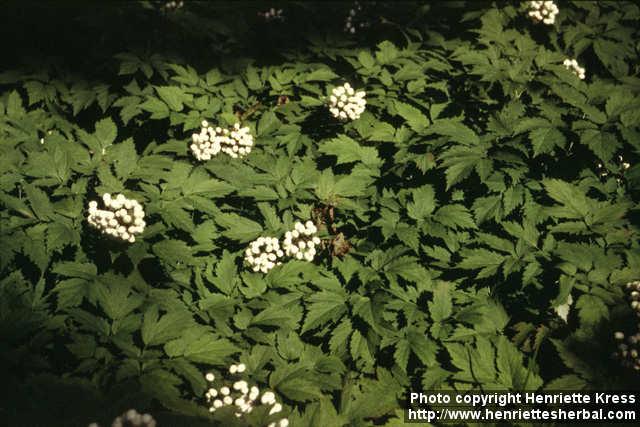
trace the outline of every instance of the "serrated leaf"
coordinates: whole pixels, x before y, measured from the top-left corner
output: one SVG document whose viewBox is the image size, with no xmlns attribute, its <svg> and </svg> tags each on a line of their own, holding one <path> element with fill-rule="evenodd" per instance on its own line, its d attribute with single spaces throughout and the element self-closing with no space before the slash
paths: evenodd
<svg viewBox="0 0 640 427">
<path fill-rule="evenodd" d="M 192 172 L 182 187 L 182 191 L 185 196 L 196 195 L 204 195 L 213 198 L 223 197 L 233 192 L 236 188 L 235 186 L 223 181 L 212 178 L 210 175 L 200 168 L 196 168 Z"/>
<path fill-rule="evenodd" d="M 127 179 L 136 168 L 137 166 L 138 156 L 132 139 L 128 137 L 128 139 L 116 145 L 109 150 L 109 153 L 113 159 L 115 171 L 117 176 L 122 179 Z"/>
<path fill-rule="evenodd" d="M 191 361 L 198 363 L 217 364 L 221 365 L 226 363 L 228 357 L 240 351 L 238 347 L 226 339 L 216 339 L 209 333 L 205 333 L 196 338 L 190 334 L 169 342 L 165 344 L 164 348 L 168 356 L 173 357 L 182 356 Z"/>
<path fill-rule="evenodd" d="M 77 230 L 70 224 L 65 221 L 58 221 L 50 223 L 47 229 L 47 247 L 50 251 L 60 249 L 71 244 L 80 244 L 80 236 Z"/>
<path fill-rule="evenodd" d="M 97 273 L 97 269 L 95 265 L 91 263 L 62 262 L 61 262 L 54 265 L 53 272 L 62 276 L 81 278 L 86 280 L 90 280 L 94 279 Z"/>
<path fill-rule="evenodd" d="M 400 339 L 396 344 L 395 352 L 393 356 L 396 363 L 402 370 L 406 372 L 406 370 L 409 358 L 411 352 L 409 342 L 405 339 Z"/>
<path fill-rule="evenodd" d="M 17 118 L 25 114 L 25 111 L 23 105 L 23 101 L 21 97 L 18 92 L 14 90 L 9 95 L 7 100 L 6 109 L 7 115 L 11 118 Z"/>
<path fill-rule="evenodd" d="M 480 147 L 454 146 L 447 150 L 440 155 L 442 162 L 441 167 L 446 168 L 446 172 L 447 190 L 457 183 L 468 177 L 473 170 L 475 169 L 486 184 L 486 179 L 491 171 L 492 167 L 491 161 L 485 158 L 487 153 L 484 148 Z"/>
<path fill-rule="evenodd" d="M 378 49 L 375 54 L 378 61 L 382 64 L 386 64 L 392 62 L 397 57 L 399 53 L 397 48 L 391 41 L 385 40 L 377 45 Z"/>
<path fill-rule="evenodd" d="M 190 314 L 185 311 L 176 311 L 167 313 L 160 317 L 156 306 L 150 306 L 144 314 L 141 332 L 143 342 L 148 346 L 163 344 L 180 336 L 185 329 L 193 325 L 193 320 Z"/>
<path fill-rule="evenodd" d="M 480 142 L 478 135 L 470 128 L 461 122 L 449 119 L 437 119 L 430 127 L 427 132 L 427 134 L 436 134 L 448 136 L 454 141 L 464 145 L 478 145 Z"/>
<path fill-rule="evenodd" d="M 472 209 L 473 209 L 477 224 L 480 225 L 489 219 L 494 218 L 499 214 L 501 206 L 501 198 L 498 196 L 489 196 L 487 197 L 480 197 L 475 200 Z"/>
<path fill-rule="evenodd" d="M 165 262 L 171 265 L 175 265 L 179 263 L 187 263 L 191 262 L 192 256 L 190 247 L 185 242 L 177 240 L 163 240 L 153 245 L 153 252 Z"/>
<path fill-rule="evenodd" d="M 152 113 L 151 118 L 154 119 L 162 119 L 168 117 L 170 111 L 167 105 L 158 99 L 153 97 L 149 97 L 146 101 L 140 104 L 139 107 L 145 111 Z"/>
<path fill-rule="evenodd" d="M 314 294 L 308 299 L 307 314 L 302 328 L 301 333 L 314 329 L 329 322 L 336 322 L 347 310 L 345 294 L 323 291 L 322 292 Z"/>
<path fill-rule="evenodd" d="M 437 284 L 433 292 L 433 301 L 428 303 L 429 311 L 434 322 L 439 322 L 446 319 L 451 316 L 453 307 L 452 302 L 452 286 L 449 282 L 437 282 Z"/>
<path fill-rule="evenodd" d="M 503 239 L 492 234 L 477 232 L 478 242 L 483 243 L 494 249 L 508 253 L 513 254 L 515 249 L 513 243 L 505 239 Z"/>
<path fill-rule="evenodd" d="M 96 285 L 100 287 L 96 289 L 97 293 L 97 299 L 105 313 L 110 319 L 115 320 L 122 319 L 138 307 L 143 303 L 143 298 L 134 292 L 125 281 L 112 282 L 106 277 L 100 277 L 99 281 Z"/>
<path fill-rule="evenodd" d="M 439 349 L 435 341 L 431 340 L 426 334 L 420 333 L 415 329 L 410 329 L 407 333 L 407 341 L 412 351 L 425 366 L 429 367 L 429 369 L 433 368 L 437 366 L 436 355 Z"/>
<path fill-rule="evenodd" d="M 348 339 L 350 335 L 353 330 L 351 322 L 348 318 L 344 318 L 332 331 L 330 340 L 329 341 L 329 348 L 333 354 L 344 351 L 347 347 Z"/>
<path fill-rule="evenodd" d="M 328 81 L 340 77 L 334 72 L 328 68 L 319 68 L 306 75 L 305 81 Z"/>
<path fill-rule="evenodd" d="M 479 277 L 485 277 L 489 275 L 494 274 L 505 259 L 505 256 L 485 249 L 466 249 L 461 252 L 463 259 L 458 266 L 464 269 L 483 269 L 479 275 Z"/>
<path fill-rule="evenodd" d="M 257 136 L 263 136 L 271 133 L 280 128 L 282 123 L 272 111 L 268 111 L 263 113 L 258 123 L 257 132 Z"/>
<path fill-rule="evenodd" d="M 432 390 L 439 389 L 439 385 L 443 383 L 446 378 L 450 375 L 450 372 L 443 369 L 437 365 L 427 369 L 426 369 L 422 377 L 422 387 L 426 390 Z"/>
<path fill-rule="evenodd" d="M 365 368 L 371 367 L 374 363 L 373 357 L 369 349 L 366 338 L 362 336 L 362 335 L 358 330 L 354 330 L 351 336 L 350 345 L 350 353 L 353 359 L 357 361 L 361 361 L 364 365 Z"/>
<path fill-rule="evenodd" d="M 72 279 L 62 280 L 56 284 L 53 290 L 57 295 L 57 305 L 59 309 L 64 309 L 78 306 L 82 303 L 83 299 L 87 294 L 87 287 L 92 285 L 85 280 L 77 278 L 70 278 Z"/>
<path fill-rule="evenodd" d="M 530 132 L 530 137 L 533 147 L 533 156 L 536 157 L 541 154 L 551 153 L 555 147 L 565 148 L 566 140 L 563 134 L 557 129 L 553 127 L 548 127 L 544 128 L 539 128 L 535 129 Z"/>
<path fill-rule="evenodd" d="M 401 256 L 391 261 L 385 265 L 384 270 L 386 274 L 395 274 L 411 282 L 427 288 L 431 285 L 431 276 L 425 268 L 418 262 L 417 258 L 410 256 Z"/>
<path fill-rule="evenodd" d="M 375 60 L 371 54 L 367 51 L 362 50 L 358 54 L 358 60 L 363 67 L 368 68 L 372 68 L 375 64 Z"/>
<path fill-rule="evenodd" d="M 373 141 L 388 142 L 393 142 L 395 135 L 395 129 L 390 123 L 375 121 L 373 127 L 369 136 L 369 140 Z"/>
<path fill-rule="evenodd" d="M 330 140 L 320 145 L 319 152 L 326 154 L 337 156 L 337 164 L 344 164 L 359 161 L 371 168 L 376 169 L 380 167 L 382 161 L 378 156 L 378 151 L 373 147 L 368 147 L 362 146 L 352 139 L 345 135 L 339 135 L 338 137 Z"/>
<path fill-rule="evenodd" d="M 103 149 L 113 144 L 117 136 L 117 128 L 114 122 L 110 118 L 106 118 L 96 123 L 95 127 L 95 131 L 94 135 L 99 143 L 101 148 Z"/>
<path fill-rule="evenodd" d="M 428 185 L 425 185 L 412 191 L 413 198 L 413 202 L 409 202 L 407 205 L 407 214 L 412 218 L 418 221 L 422 221 L 431 215 L 435 209 L 437 205 L 435 198 L 435 192 L 432 186 Z"/>
<path fill-rule="evenodd" d="M 24 184 L 23 187 L 30 204 L 33 211 L 39 219 L 44 221 L 52 219 L 54 212 L 53 206 L 50 201 L 46 193 L 37 187 L 31 184 Z"/>
<path fill-rule="evenodd" d="M 576 308 L 578 309 L 578 314 L 582 322 L 589 324 L 594 324 L 603 319 L 607 319 L 609 316 L 609 312 L 607 307 L 603 300 L 597 296 L 585 294 L 580 296 L 576 304 Z"/>
<path fill-rule="evenodd" d="M 224 236 L 238 241 L 242 243 L 250 241 L 259 236 L 263 230 L 260 224 L 247 218 L 245 218 L 235 214 L 221 214 L 216 216 L 215 220 L 217 224 L 226 229 L 223 233 Z"/>
<path fill-rule="evenodd" d="M 594 129 L 587 129 L 581 133 L 581 142 L 589 147 L 593 153 L 597 155 L 603 162 L 609 162 L 613 156 L 622 146 L 619 140 L 613 134 Z"/>
<path fill-rule="evenodd" d="M 539 117 L 532 117 L 528 118 L 524 118 L 514 125 L 514 134 L 518 134 L 529 131 L 532 131 L 539 128 L 551 128 L 551 122 L 545 118 Z"/>
<path fill-rule="evenodd" d="M 594 380 L 594 375 L 593 368 L 585 361 L 569 348 L 569 345 L 562 340 L 555 339 L 551 338 L 550 340 L 555 347 L 558 354 L 566 366 L 577 373 L 583 378 L 589 380 Z"/>
<path fill-rule="evenodd" d="M 437 210 L 434 216 L 434 219 L 443 225 L 453 228 L 473 229 L 477 228 L 470 213 L 465 206 L 458 204 L 450 204 L 441 207 Z"/>
<path fill-rule="evenodd" d="M 362 165 L 358 165 L 352 169 L 352 173 L 348 175 L 339 175 L 335 180 L 332 186 L 329 190 L 329 197 L 337 196 L 352 197 L 363 196 L 374 180 L 374 179 L 371 175 L 371 171 Z"/>
<path fill-rule="evenodd" d="M 401 117 L 405 119 L 410 128 L 416 132 L 419 133 L 423 132 L 429 125 L 429 121 L 425 115 L 421 111 L 414 107 L 408 104 L 399 101 L 395 101 L 394 105 L 397 112 Z"/>
<path fill-rule="evenodd" d="M 167 104 L 172 111 L 180 112 L 183 108 L 183 102 L 189 98 L 182 90 L 177 87 L 171 86 L 162 86 L 160 87 L 155 87 L 156 90 L 161 99 Z"/>
<path fill-rule="evenodd" d="M 226 250 L 224 250 L 221 259 L 217 262 L 215 270 L 216 276 L 212 278 L 213 283 L 226 295 L 230 295 L 237 284 L 238 278 L 238 272 L 234 256 Z"/>
<path fill-rule="evenodd" d="M 587 198 L 582 191 L 573 185 L 564 181 L 556 179 L 548 179 L 542 182 L 549 196 L 555 200 L 568 208 L 575 218 L 584 218 L 588 213 L 590 209 L 589 203 Z"/>
<path fill-rule="evenodd" d="M 509 342 L 506 338 L 501 336 L 498 341 L 497 348 L 496 362 L 498 371 L 498 379 L 505 387 L 508 390 L 518 389 L 524 379 L 525 373 L 522 364 L 522 356 L 514 345 Z"/>
<path fill-rule="evenodd" d="M 265 220 L 265 223 L 268 229 L 275 231 L 281 229 L 283 225 L 274 207 L 267 203 L 258 203 L 258 207 L 261 213 Z"/>
<path fill-rule="evenodd" d="M 301 104 L 306 107 L 316 107 L 324 105 L 322 101 L 320 99 L 313 97 L 305 95 L 300 95 L 301 100 Z"/>
<path fill-rule="evenodd" d="M 525 285 L 530 283 L 543 271 L 542 268 L 538 262 L 531 262 L 525 267 L 522 278 L 523 282 Z"/>
<path fill-rule="evenodd" d="M 547 391 L 553 391 L 576 390 L 583 390 L 587 386 L 587 382 L 582 379 L 576 375 L 568 374 L 554 379 L 545 385 L 544 390 Z"/>
<path fill-rule="evenodd" d="M 166 204 L 160 213 L 164 221 L 169 225 L 188 232 L 192 233 L 194 229 L 194 225 L 190 214 L 183 209 L 179 206 L 174 204 Z"/>
<path fill-rule="evenodd" d="M 324 396 L 324 394 L 320 388 L 318 382 L 311 379 L 297 376 L 288 379 L 277 384 L 277 390 L 294 401 L 300 402 L 315 401 Z"/>
<path fill-rule="evenodd" d="M 495 361 L 495 351 L 494 347 L 489 340 L 481 336 L 476 336 L 476 349 L 470 352 L 470 356 L 471 368 L 476 379 L 480 382 L 494 383 L 496 376 L 496 369 L 494 365 Z"/>
</svg>

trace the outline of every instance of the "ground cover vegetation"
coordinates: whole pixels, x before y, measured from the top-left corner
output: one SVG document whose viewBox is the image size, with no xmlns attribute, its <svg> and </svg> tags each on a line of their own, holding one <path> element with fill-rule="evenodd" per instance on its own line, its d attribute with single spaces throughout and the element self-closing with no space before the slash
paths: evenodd
<svg viewBox="0 0 640 427">
<path fill-rule="evenodd" d="M 159 425 L 400 426 L 408 390 L 609 390 L 638 388 L 636 342 L 620 343 L 638 332 L 636 281 L 640 275 L 638 204 L 640 197 L 640 9 L 632 2 L 512 2 L 453 1 L 428 3 L 184 2 L 7 2 L 0 17 L 4 56 L 0 76 L 0 368 L 6 398 L 0 404 L 0 425 L 82 426 L 144 419 Z"/>
</svg>

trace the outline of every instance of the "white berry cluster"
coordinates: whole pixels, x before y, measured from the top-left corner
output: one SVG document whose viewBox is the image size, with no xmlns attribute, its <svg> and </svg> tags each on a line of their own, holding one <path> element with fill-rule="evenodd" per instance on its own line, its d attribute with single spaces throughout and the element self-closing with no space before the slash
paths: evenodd
<svg viewBox="0 0 640 427">
<path fill-rule="evenodd" d="M 192 134 L 192 143 L 190 147 L 195 157 L 199 160 L 209 160 L 214 156 L 221 152 L 227 154 L 233 158 L 243 157 L 251 152 L 251 148 L 254 144 L 254 140 L 248 127 L 241 127 L 239 123 L 229 128 L 213 127 L 204 119 L 201 124 L 202 126 L 200 133 L 196 133 Z"/>
<path fill-rule="evenodd" d="M 171 0 L 171 1 L 166 2 L 163 7 L 167 10 L 176 10 L 182 8 L 184 5 L 184 1 L 180 0 L 176 1 L 175 0 Z"/>
<path fill-rule="evenodd" d="M 618 351 L 613 355 L 617 358 L 621 360 L 621 364 L 627 368 L 631 368 L 635 370 L 640 370 L 640 324 L 638 324 L 638 330 L 636 333 L 625 338 L 625 334 L 622 332 L 615 332 L 614 337 L 619 342 L 618 347 Z M 626 290 L 631 307 L 635 312 L 638 317 L 640 317 L 640 281 L 633 281 L 626 284 Z"/>
<path fill-rule="evenodd" d="M 625 340 L 625 336 L 623 332 L 616 332 L 614 335 L 619 344 L 618 345 L 618 351 L 613 355 L 617 358 L 620 359 L 622 366 L 626 368 L 630 368 L 636 370 L 640 370 L 640 360 L 639 356 L 640 352 L 640 332 L 629 336 Z"/>
<path fill-rule="evenodd" d="M 266 405 L 272 405 L 269 415 L 272 415 L 282 411 L 282 404 L 277 402 L 275 394 L 270 391 L 263 392 L 262 396 L 259 388 L 254 385 L 250 387 L 247 381 L 237 378 L 246 370 L 246 366 L 242 363 L 237 365 L 232 364 L 228 371 L 230 375 L 235 377 L 232 384 L 226 385 L 222 384 L 220 388 L 213 387 L 216 378 L 213 373 L 207 373 L 204 378 L 209 382 L 210 386 L 205 395 L 210 412 L 214 412 L 222 407 L 234 405 L 236 417 L 240 418 L 243 414 L 252 412 L 253 408 L 259 404 Z M 269 423 L 268 427 L 286 427 L 290 424 L 288 418 L 283 418 L 276 422 Z"/>
<path fill-rule="evenodd" d="M 316 253 L 316 245 L 320 244 L 320 239 L 315 235 L 318 231 L 317 228 L 312 221 L 307 221 L 306 223 L 296 222 L 294 226 L 294 230 L 286 232 L 283 245 L 286 255 L 293 257 L 299 260 L 304 259 L 308 261 L 312 261 Z"/>
<path fill-rule="evenodd" d="M 270 8 L 270 9 L 264 12 L 258 12 L 258 16 L 259 16 L 263 18 L 267 21 L 283 21 L 284 19 L 283 14 L 283 10 L 281 9 Z"/>
<path fill-rule="evenodd" d="M 563 65 L 568 69 L 566 70 L 571 70 L 579 79 L 584 80 L 585 78 L 585 68 L 579 66 L 579 65 L 576 59 L 570 59 L 568 58 L 563 61 Z"/>
<path fill-rule="evenodd" d="M 640 281 L 634 281 L 626 284 L 626 288 L 630 302 L 630 306 L 636 313 L 639 318 L 640 316 Z"/>
<path fill-rule="evenodd" d="M 142 414 L 138 413 L 135 409 L 130 409 L 123 414 L 115 418 L 112 423 L 112 427 L 156 427 L 157 425 L 156 421 L 151 415 L 146 413 Z M 99 427 L 98 423 L 92 423 L 87 427 Z"/>
<path fill-rule="evenodd" d="M 266 273 L 277 265 L 283 264 L 279 260 L 283 257 L 284 253 L 280 248 L 280 244 L 278 239 L 274 237 L 260 237 L 249 244 L 249 246 L 245 251 L 245 260 L 252 268 L 254 272 L 259 272 Z"/>
<path fill-rule="evenodd" d="M 615 176 L 619 185 L 622 181 L 621 178 L 624 174 L 632 165 L 628 162 L 624 161 L 622 154 L 617 156 L 618 164 L 618 171 L 612 171 L 608 169 L 600 162 L 596 163 L 596 167 L 599 177 L 604 179 L 610 175 Z"/>
<path fill-rule="evenodd" d="M 350 10 L 345 21 L 344 31 L 348 33 L 355 34 L 357 26 L 354 21 L 356 17 L 357 13 L 362 11 L 362 6 L 357 0 L 353 6 Z M 363 28 L 366 24 L 363 22 L 359 24 L 359 28 Z"/>
<path fill-rule="evenodd" d="M 116 418 L 112 423 L 112 427 L 156 427 L 156 422 L 153 417 L 149 414 L 142 414 L 138 413 L 135 409 L 130 409 L 122 415 Z"/>
<path fill-rule="evenodd" d="M 45 142 L 45 137 L 47 136 L 40 138 L 40 144 L 44 144 Z M 46 133 L 46 135 L 52 135 L 53 131 L 52 130 L 48 130 Z"/>
<path fill-rule="evenodd" d="M 528 16 L 532 19 L 537 23 L 541 22 L 548 25 L 554 24 L 556 16 L 559 12 L 557 5 L 552 1 L 546 0 L 548 1 L 529 1 L 529 9 Z"/>
<path fill-rule="evenodd" d="M 282 264 L 282 260 L 285 256 L 300 260 L 312 261 L 316 254 L 316 247 L 320 244 L 321 240 L 316 236 L 317 228 L 311 220 L 305 223 L 299 222 L 294 223 L 294 229 L 285 233 L 284 241 L 281 246 L 279 239 L 274 237 L 260 237 L 249 244 L 249 246 L 245 251 L 245 260 L 252 268 L 254 272 L 259 272 L 266 273 L 274 267 Z"/>
<path fill-rule="evenodd" d="M 622 155 L 618 155 L 617 158 L 619 165 L 620 170 L 623 171 L 624 171 L 630 168 L 631 166 L 629 162 L 625 162 Z"/>
<path fill-rule="evenodd" d="M 143 219 L 145 215 L 143 208 L 135 199 L 127 199 L 122 193 L 112 198 L 111 194 L 105 193 L 102 197 L 103 202 L 106 209 L 98 209 L 98 203 L 95 201 L 90 201 L 88 210 L 89 212 L 87 219 L 90 225 L 98 229 L 103 233 L 123 240 L 131 243 L 135 242 L 135 236 L 143 232 L 146 224 Z"/>
<path fill-rule="evenodd" d="M 341 86 L 339 86 L 333 89 L 329 99 L 329 110 L 336 119 L 345 120 L 349 119 L 354 120 L 358 119 L 365 109 L 366 104 L 365 93 L 364 91 L 355 91 L 348 82 Z"/>
</svg>

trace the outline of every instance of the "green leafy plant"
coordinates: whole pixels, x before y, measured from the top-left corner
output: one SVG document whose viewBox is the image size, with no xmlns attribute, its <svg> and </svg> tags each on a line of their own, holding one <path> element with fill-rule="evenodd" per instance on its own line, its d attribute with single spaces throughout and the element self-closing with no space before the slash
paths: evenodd
<svg viewBox="0 0 640 427">
<path fill-rule="evenodd" d="M 281 19 L 265 22 L 257 5 L 188 2 L 171 12 L 144 1 L 80 11 L 88 32 L 99 35 L 108 21 L 123 31 L 94 38 L 96 46 L 75 70 L 57 62 L 32 65 L 25 60 L 0 72 L 0 320 L 3 335 L 0 366 L 14 392 L 0 413 L 8 425 L 35 424 L 42 413 L 66 426 L 108 421 L 132 406 L 152 413 L 159 425 L 269 425 L 269 408 L 238 420 L 232 412 L 207 410 L 205 372 L 218 374 L 231 363 L 243 363 L 250 382 L 275 392 L 292 426 L 400 425 L 405 398 L 410 390 L 527 390 L 620 389 L 638 386 L 610 355 L 615 348 L 614 333 L 632 317 L 622 287 L 640 274 L 638 207 L 640 179 L 638 32 L 639 7 L 631 2 L 570 2 L 561 4 L 553 25 L 537 25 L 528 18 L 526 4 L 461 2 L 368 6 L 360 18 L 371 22 L 353 35 L 321 5 L 307 2 L 284 4 Z M 309 220 L 317 232 L 313 261 L 292 259 L 261 272 L 244 263 L 246 249 L 261 236 L 281 236 Z M 139 201 L 147 225 L 131 244 L 102 234 L 86 222 L 89 203 L 108 193 Z M 237 158 L 225 155 L 196 158 L 190 147 L 204 120 L 223 128 L 242 125 L 254 140 L 250 151 Z M 366 108 L 347 121 L 335 117 L 332 90 L 346 82 L 366 92 Z M 37 398 L 55 392 L 79 396 L 83 409 L 71 414 L 64 402 Z M 584 80 L 562 65 L 566 58 L 577 58 L 584 68 Z M 146 45 L 123 50 L 121 40 L 137 40 L 142 31 Z M 25 7 L 11 4 L 8 17 Z"/>
</svg>

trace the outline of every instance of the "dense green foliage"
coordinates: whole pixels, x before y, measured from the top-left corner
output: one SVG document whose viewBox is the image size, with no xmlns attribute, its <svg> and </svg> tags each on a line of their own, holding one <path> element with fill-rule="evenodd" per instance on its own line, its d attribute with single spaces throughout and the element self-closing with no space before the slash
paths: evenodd
<svg viewBox="0 0 640 427">
<path fill-rule="evenodd" d="M 104 424 L 130 406 L 152 412 L 161 425 L 207 423 L 204 372 L 222 373 L 232 362 L 245 362 L 250 380 L 277 393 L 293 426 L 402 425 L 402 409 L 408 390 L 483 388 L 504 390 L 637 388 L 638 378 L 612 361 L 613 331 L 636 327 L 621 286 L 640 277 L 638 205 L 640 198 L 640 9 L 631 2 L 562 2 L 555 25 L 533 24 L 520 3 L 438 2 L 433 5 L 366 5 L 361 17 L 372 24 L 353 36 L 341 31 L 350 4 L 284 3 L 285 22 L 263 22 L 256 12 L 271 5 L 185 2 L 184 8 L 168 13 L 149 3 L 109 3 L 102 7 L 8 3 L 2 21 L 5 44 L 30 32 L 37 41 L 9 46 L 0 78 L 0 374 L 13 397 L 1 405 L 0 425 L 81 425 L 97 420 Z M 242 260 L 247 243 L 261 235 L 282 236 L 297 220 L 317 223 L 324 247 L 313 262 L 289 261 L 265 274 L 251 272 Z M 144 205 L 148 227 L 133 245 L 110 240 L 86 225 L 87 204 L 106 192 L 127 194 Z M 198 163 L 188 149 L 201 120 L 227 125 L 240 121 L 251 128 L 257 144 L 243 160 L 222 156 Z M 325 97 L 333 87 L 346 81 L 366 91 L 367 109 L 359 120 L 342 124 L 329 116 Z M 586 68 L 587 80 L 580 80 L 561 64 L 574 56 Z M 555 312 L 572 298 L 566 322 Z M 221 425 L 232 425 L 235 417 L 215 413 Z"/>
</svg>

